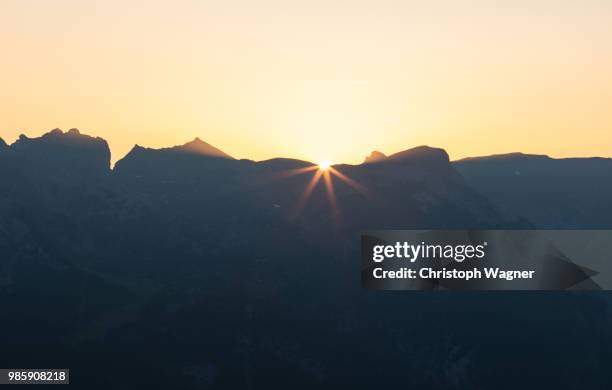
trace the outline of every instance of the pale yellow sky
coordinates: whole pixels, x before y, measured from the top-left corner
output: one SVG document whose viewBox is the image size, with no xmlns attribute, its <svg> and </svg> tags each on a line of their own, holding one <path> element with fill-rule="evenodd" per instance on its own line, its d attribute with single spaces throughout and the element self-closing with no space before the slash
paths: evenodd
<svg viewBox="0 0 612 390">
<path fill-rule="evenodd" d="M 466 156 L 518 151 L 564 156 L 612 156 L 612 2 L 607 0 L 515 0 L 511 1 L 457 0 L 390 0 L 312 1 L 269 0 L 168 1 L 0 0 L 0 137 L 12 143 L 22 132 L 35 137 L 57 126 L 66 130 L 73 127 L 109 140 L 114 161 L 124 156 L 135 143 L 157 148 L 184 143 L 197 136 L 238 158 L 264 159 L 278 156 L 357 163 L 374 148 L 390 154 L 422 143 L 446 148 L 454 159 Z"/>
</svg>

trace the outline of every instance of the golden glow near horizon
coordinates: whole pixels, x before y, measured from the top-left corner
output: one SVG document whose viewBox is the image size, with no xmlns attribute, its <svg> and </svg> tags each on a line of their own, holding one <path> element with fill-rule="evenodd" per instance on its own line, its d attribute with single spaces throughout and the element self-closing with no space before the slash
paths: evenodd
<svg viewBox="0 0 612 390">
<path fill-rule="evenodd" d="M 319 169 L 324 171 L 329 169 L 331 166 L 331 164 L 327 161 L 322 161 L 318 163 L 318 167 Z"/>
<path fill-rule="evenodd" d="M 564 156 L 612 156 L 612 2 L 597 0 L 514 0 L 492 2 L 483 0 L 358 0 L 354 1 L 208 0 L 156 1 L 2 0 L 0 10 L 0 137 L 12 143 L 22 132 L 35 137 L 55 127 L 73 128 L 108 139 L 115 162 L 137 144 L 157 148 L 185 143 L 197 136 L 233 156 L 258 160 L 281 156 L 316 161 L 331 157 L 335 162 L 358 163 L 374 149 L 388 154 L 422 144 L 446 148 L 452 158 L 516 151 Z"/>
<path fill-rule="evenodd" d="M 361 195 L 367 198 L 372 198 L 372 193 L 368 189 L 335 168 L 328 163 L 323 162 L 315 166 L 310 166 L 291 170 L 285 173 L 282 177 L 290 177 L 298 175 L 310 175 L 310 179 L 293 211 L 293 217 L 299 216 L 308 202 L 314 190 L 322 179 L 325 188 L 325 192 L 331 209 L 334 215 L 337 215 L 338 207 L 334 185 L 334 180 L 341 181 Z"/>
</svg>

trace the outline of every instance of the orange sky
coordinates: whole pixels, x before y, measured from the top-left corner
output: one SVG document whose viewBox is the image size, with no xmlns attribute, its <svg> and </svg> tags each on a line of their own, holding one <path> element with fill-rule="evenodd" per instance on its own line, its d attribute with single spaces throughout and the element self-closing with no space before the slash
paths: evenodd
<svg viewBox="0 0 612 390">
<path fill-rule="evenodd" d="M 277 0 L 170 1 L 4 0 L 0 2 L 0 136 L 11 143 L 22 132 L 35 137 L 50 129 L 78 127 L 85 133 L 102 136 L 109 141 L 115 161 L 136 144 L 153 147 L 181 144 L 197 136 L 238 158 L 263 159 L 278 156 L 357 163 L 374 148 L 390 154 L 422 143 L 446 148 L 453 158 L 516 151 L 564 156 L 612 156 L 612 2 L 604 0 L 424 1 L 397 0 L 305 1 Z"/>
</svg>

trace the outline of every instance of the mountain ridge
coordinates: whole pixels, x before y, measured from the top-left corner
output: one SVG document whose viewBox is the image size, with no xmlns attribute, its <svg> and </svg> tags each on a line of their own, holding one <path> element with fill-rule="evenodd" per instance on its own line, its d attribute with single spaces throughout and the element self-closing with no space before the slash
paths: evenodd
<svg viewBox="0 0 612 390">
<path fill-rule="evenodd" d="M 158 149 L 153 150 L 166 151 L 175 151 L 182 152 L 191 153 L 199 155 L 219 158 L 234 159 L 233 157 L 221 150 L 202 140 L 198 137 L 193 139 L 193 140 L 182 145 L 180 145 Z"/>
<path fill-rule="evenodd" d="M 388 155 L 378 150 L 373 150 L 364 160 L 361 164 L 369 164 L 399 162 L 415 162 L 444 164 L 448 163 L 457 164 L 469 163 L 477 161 L 498 161 L 534 159 L 545 160 L 586 160 L 595 159 L 608 160 L 612 158 L 596 156 L 586 157 L 569 157 L 555 158 L 545 154 L 532 154 L 520 152 L 514 152 L 477 156 L 471 156 L 451 161 L 447 151 L 441 148 L 422 145 L 413 147 Z M 76 128 L 72 128 L 65 132 L 58 128 L 55 128 L 38 137 L 30 137 L 22 133 L 14 143 L 10 144 L 0 137 L 0 150 L 12 149 L 17 150 L 29 147 L 24 145 L 35 143 L 39 144 L 45 141 L 66 146 L 77 147 L 96 143 L 104 149 L 108 148 L 109 163 L 110 167 L 110 149 L 106 140 L 102 137 L 89 135 L 82 133 Z M 179 145 L 157 148 L 144 147 L 136 143 L 129 152 L 117 161 L 115 165 L 121 161 L 136 154 L 147 152 L 154 153 L 183 153 L 197 156 L 242 161 L 253 161 L 248 159 L 238 160 L 222 150 L 204 141 L 200 137 L 196 137 L 191 141 Z M 280 159 L 300 161 L 305 161 L 312 165 L 316 165 L 309 161 L 291 158 L 275 157 L 264 160 L 256 161 L 262 163 Z M 349 164 L 338 163 L 344 165 L 353 165 Z"/>
<path fill-rule="evenodd" d="M 202 156 L 175 151 L 161 152 L 138 146 L 113 169 L 85 163 L 107 157 L 99 141 L 85 142 L 80 133 L 57 131 L 36 142 L 25 137 L 17 153 L 0 153 L 0 282 L 2 307 L 6 309 L 0 326 L 5 336 L 3 355 L 10 360 L 52 355 L 85 380 L 100 378 L 97 361 L 109 362 L 117 382 L 99 381 L 87 388 L 140 388 L 146 379 L 147 388 L 193 388 L 193 375 L 204 379 L 197 388 L 214 386 L 224 388 L 269 387 L 269 378 L 283 377 L 278 388 L 333 388 L 351 378 L 364 389 L 380 387 L 380 370 L 371 370 L 384 355 L 388 372 L 411 378 L 425 372 L 427 380 L 402 385 L 418 388 L 490 388 L 471 379 L 486 374 L 495 385 L 508 369 L 492 372 L 489 363 L 499 358 L 499 343 L 490 343 L 504 333 L 504 357 L 525 363 L 525 334 L 557 333 L 543 340 L 553 353 L 536 357 L 560 362 L 549 368 L 535 367 L 541 379 L 535 386 L 545 388 L 561 367 L 583 362 L 580 384 L 596 369 L 605 372 L 610 342 L 607 306 L 591 294 L 516 294 L 500 300 L 500 294 L 419 294 L 373 294 L 359 285 L 360 236 L 367 231 L 379 229 L 514 229 L 542 227 L 506 217 L 481 193 L 488 188 L 470 186 L 441 149 L 421 148 L 401 152 L 385 163 L 335 165 L 325 174 L 310 162 L 279 158 L 259 162 Z M 592 207 L 597 194 L 608 195 L 592 181 L 602 177 L 583 174 L 596 167 L 605 174 L 608 165 L 588 160 L 574 177 L 581 182 L 569 198 L 563 195 L 575 184 L 559 181 L 549 190 L 549 165 L 531 181 L 523 181 L 533 165 L 491 171 L 511 200 L 520 194 L 537 211 L 547 212 L 546 204 L 561 204 L 549 214 L 578 217 L 585 229 L 594 221 L 612 221 L 609 198 L 600 196 L 601 207 Z M 431 371 L 431 364 L 444 369 L 469 366 L 470 372 L 446 378 Z M 589 202 L 576 209 L 573 194 L 582 191 Z M 574 161 L 566 160 L 553 178 L 563 178 Z M 567 354 L 558 354 L 560 339 Z M 445 324 L 453 324 L 452 332 L 445 334 Z M 492 190 L 492 200 L 504 201 Z M 531 190 L 546 190 L 540 197 Z M 532 366 L 528 360 L 518 371 Z"/>
<path fill-rule="evenodd" d="M 454 160 L 453 162 L 485 161 L 486 160 L 493 161 L 517 159 L 553 159 L 549 156 L 544 154 L 528 154 L 520 152 L 511 152 L 507 153 L 495 154 L 490 155 L 478 156 L 472 156 L 463 158 L 458 160 Z"/>
<path fill-rule="evenodd" d="M 60 129 L 56 128 L 38 137 L 31 138 L 22 133 L 14 143 L 7 147 L 13 152 L 11 156 L 28 169 L 35 170 L 45 173 L 56 171 L 71 175 L 86 176 L 90 174 L 106 174 L 110 172 L 111 153 L 107 141 L 102 138 L 81 134 L 78 129 L 74 128 L 64 132 Z"/>
<path fill-rule="evenodd" d="M 548 156 L 514 153 L 498 156 L 490 156 L 460 160 L 452 163 L 469 185 L 495 203 L 499 209 L 504 210 L 514 215 L 520 215 L 538 226 L 549 228 L 565 228 L 590 226 L 594 228 L 609 227 L 612 216 L 612 208 L 609 201 L 612 197 L 612 159 L 599 157 L 573 158 L 552 158 Z"/>
</svg>

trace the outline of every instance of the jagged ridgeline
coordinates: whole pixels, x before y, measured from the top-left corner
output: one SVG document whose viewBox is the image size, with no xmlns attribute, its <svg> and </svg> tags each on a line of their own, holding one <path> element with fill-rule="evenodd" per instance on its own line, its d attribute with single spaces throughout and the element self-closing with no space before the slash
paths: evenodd
<svg viewBox="0 0 612 390">
<path fill-rule="evenodd" d="M 524 362 L 521 345 L 534 334 L 549 334 L 537 358 L 591 373 L 609 359 L 611 328 L 605 318 L 607 302 L 596 296 L 510 295 L 442 295 L 368 293 L 360 288 L 359 233 L 365 229 L 532 227 L 531 217 L 539 204 L 571 201 L 552 192 L 535 199 L 532 208 L 509 207 L 514 198 L 489 189 L 490 180 L 481 180 L 467 163 L 451 163 L 445 150 L 423 146 L 387 156 L 377 151 L 361 165 L 335 165 L 329 174 L 332 192 L 323 173 L 315 187 L 311 184 L 320 172 L 310 162 L 281 158 L 258 162 L 236 159 L 199 139 L 180 146 L 157 150 L 136 146 L 111 169 L 109 145 L 103 139 L 56 129 L 38 138 L 21 137 L 10 146 L 0 140 L 0 303 L 4 313 L 0 326 L 3 367 L 70 367 L 72 382 L 87 383 L 88 388 L 138 387 L 171 388 L 225 388 L 282 386 L 286 388 L 338 387 L 375 388 L 383 375 L 394 383 L 417 388 L 483 388 L 502 376 L 519 387 L 521 378 L 500 373 L 498 336 L 504 336 L 503 355 L 520 373 L 530 371 L 533 384 L 549 385 L 558 372 L 555 365 L 539 365 L 536 372 Z M 581 183 L 586 198 L 589 176 L 607 191 L 600 180 L 610 173 L 608 159 L 590 161 Z M 487 164 L 486 172 L 501 181 L 512 169 L 537 175 L 538 169 L 511 165 L 493 172 Z M 606 208 L 584 205 L 575 221 L 600 223 L 595 215 Z M 563 380 L 583 386 L 606 375 L 583 375 Z M 536 191 L 532 181 L 513 181 L 512 191 Z M 552 175 L 558 160 L 547 164 L 542 182 L 564 177 Z M 565 353 L 549 356 L 561 339 Z M 568 173 L 567 161 L 559 166 Z M 570 206 L 561 212 L 575 212 Z"/>
</svg>

